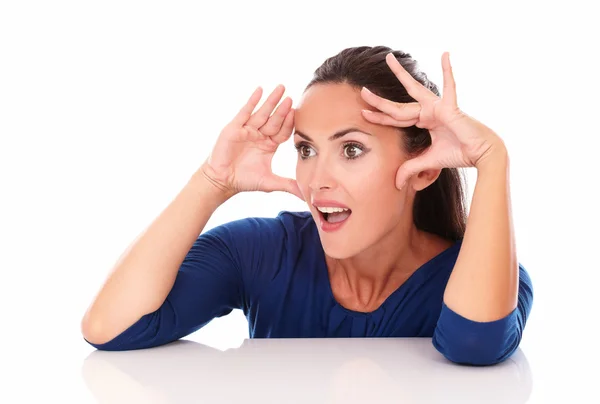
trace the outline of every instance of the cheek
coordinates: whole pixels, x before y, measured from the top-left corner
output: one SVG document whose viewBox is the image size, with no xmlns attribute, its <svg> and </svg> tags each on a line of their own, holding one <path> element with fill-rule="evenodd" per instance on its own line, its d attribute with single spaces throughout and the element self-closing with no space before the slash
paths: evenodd
<svg viewBox="0 0 600 404">
<path fill-rule="evenodd" d="M 380 172 L 364 178 L 354 183 L 352 192 L 360 203 L 366 207 L 371 212 L 378 212 L 384 214 L 386 206 L 391 206 L 395 204 L 399 198 L 399 194 L 390 175 L 383 176 Z"/>
<path fill-rule="evenodd" d="M 394 183 L 398 165 L 388 163 L 392 160 L 385 156 L 374 156 L 369 163 L 364 165 L 352 175 L 356 177 L 360 177 L 362 182 L 368 182 L 370 188 L 381 189 L 389 188 L 390 184 Z"/>
<path fill-rule="evenodd" d="M 305 196 L 308 195 L 308 190 L 309 186 L 307 176 L 307 170 L 301 166 L 301 163 L 297 163 L 296 168 L 296 176 L 295 178 L 298 185 L 301 191 Z"/>
<path fill-rule="evenodd" d="M 363 167 L 363 170 L 354 174 L 346 184 L 351 188 L 351 192 L 357 202 L 366 207 L 371 214 L 377 212 L 377 214 L 386 215 L 386 207 L 397 206 L 400 200 L 401 192 L 396 189 L 395 184 L 395 179 L 397 168 L 391 165 L 373 165 L 370 167 Z"/>
</svg>

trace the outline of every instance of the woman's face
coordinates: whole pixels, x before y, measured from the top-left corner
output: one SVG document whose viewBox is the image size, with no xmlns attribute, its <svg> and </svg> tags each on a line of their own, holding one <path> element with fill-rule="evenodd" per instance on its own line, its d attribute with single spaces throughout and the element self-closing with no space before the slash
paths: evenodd
<svg viewBox="0 0 600 404">
<path fill-rule="evenodd" d="M 401 145 L 401 136 L 397 128 L 370 123 L 362 117 L 361 109 L 375 110 L 362 100 L 359 90 L 347 84 L 319 84 L 311 87 L 306 91 L 296 108 L 294 142 L 298 150 L 296 179 L 317 225 L 324 250 L 331 257 L 341 259 L 353 256 L 373 245 L 402 224 L 406 224 L 408 203 L 406 190 L 399 191 L 395 186 L 395 178 L 398 167 L 407 159 Z M 323 215 L 315 205 L 322 207 L 335 207 L 340 205 L 350 209 L 345 213 Z M 327 223 L 325 215 L 332 220 L 343 219 L 348 212 L 352 213 L 335 229 L 327 229 L 333 225 Z"/>
</svg>

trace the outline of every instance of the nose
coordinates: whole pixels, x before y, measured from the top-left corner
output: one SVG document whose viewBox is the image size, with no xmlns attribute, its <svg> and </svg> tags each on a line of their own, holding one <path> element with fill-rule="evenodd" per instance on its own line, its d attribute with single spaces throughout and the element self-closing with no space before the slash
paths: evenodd
<svg viewBox="0 0 600 404">
<path fill-rule="evenodd" d="M 331 167 L 328 167 L 324 160 L 323 160 L 315 164 L 309 184 L 309 188 L 313 191 L 320 191 L 326 189 L 331 189 L 335 187 L 335 180 L 332 174 Z"/>
</svg>

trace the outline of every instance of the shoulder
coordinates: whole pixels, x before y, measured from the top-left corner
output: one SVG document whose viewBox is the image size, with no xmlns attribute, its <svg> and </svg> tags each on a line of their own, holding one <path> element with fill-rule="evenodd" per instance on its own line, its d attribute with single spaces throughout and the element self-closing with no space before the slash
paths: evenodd
<svg viewBox="0 0 600 404">
<path fill-rule="evenodd" d="M 242 261 L 252 261 L 265 262 L 265 260 L 277 260 L 281 258 L 281 254 L 289 254 L 295 251 L 303 250 L 306 245 L 314 243 L 318 235 L 314 221 L 310 212 L 280 211 L 275 217 L 248 217 L 230 221 L 209 229 L 199 236 L 199 240 L 205 240 L 220 246 L 222 250 L 227 250 L 230 255 Z"/>
<path fill-rule="evenodd" d="M 212 245 L 217 246 L 240 273 L 245 292 L 250 301 L 256 298 L 271 284 L 273 279 L 284 279 L 280 276 L 283 272 L 290 275 L 297 264 L 299 256 L 314 249 L 318 235 L 312 216 L 309 212 L 302 212 L 280 211 L 275 217 L 249 217 L 230 221 L 215 227 L 203 233 L 200 237 L 212 241 Z"/>
<path fill-rule="evenodd" d="M 269 239 L 275 237 L 287 237 L 306 233 L 310 233 L 315 226 L 314 221 L 310 212 L 281 211 L 274 217 L 250 217 L 233 220 L 214 227 L 204 232 L 205 235 L 223 237 L 229 240 L 244 238 L 251 236 L 256 239 Z"/>
</svg>

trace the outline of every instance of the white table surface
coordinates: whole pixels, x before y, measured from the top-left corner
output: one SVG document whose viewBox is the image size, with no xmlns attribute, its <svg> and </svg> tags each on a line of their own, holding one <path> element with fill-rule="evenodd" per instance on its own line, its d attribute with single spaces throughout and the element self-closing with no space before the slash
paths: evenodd
<svg viewBox="0 0 600 404">
<path fill-rule="evenodd" d="M 246 339 L 231 347 L 214 347 L 189 339 L 150 349 L 119 352 L 99 351 L 88 345 L 75 333 L 52 333 L 46 337 L 26 335 L 1 344 L 4 374 L 0 379 L 0 403 L 34 403 L 57 402 L 96 403 L 355 403 L 546 403 L 550 401 L 565 403 L 600 403 L 598 392 L 598 356 L 591 341 L 573 339 L 574 343 L 560 345 L 559 339 L 533 340 L 502 364 L 488 367 L 459 366 L 448 361 L 435 350 L 429 338 L 417 339 L 380 338 L 366 339 Z M 546 347 L 556 347 L 550 352 Z"/>
<path fill-rule="evenodd" d="M 270 339 L 245 340 L 240 348 L 221 351 L 196 342 L 182 341 L 160 349 L 121 353 L 95 351 L 87 357 L 82 367 L 82 377 L 88 389 L 101 403 L 128 402 L 184 402 L 194 397 L 198 402 L 251 403 L 433 403 L 450 402 L 473 403 L 526 403 L 532 388 L 532 377 L 526 357 L 520 352 L 502 365 L 486 368 L 457 366 L 447 362 L 434 351 L 430 339 Z"/>
<path fill-rule="evenodd" d="M 161 347 L 136 351 L 114 352 L 93 350 L 80 358 L 79 366 L 64 366 L 69 354 L 60 363 L 61 353 L 48 350 L 46 355 L 29 362 L 20 362 L 24 372 L 19 375 L 29 384 L 15 396 L 28 402 L 35 397 L 74 399 L 78 402 L 121 403 L 179 403 L 192 402 L 215 403 L 407 403 L 526 403 L 532 390 L 532 376 L 526 356 L 519 350 L 512 358 L 497 366 L 481 368 L 454 365 L 441 357 L 433 347 L 430 339 L 246 339 L 240 347 L 221 350 L 194 341 L 184 340 Z M 15 395 L 4 390 L 0 395 L 0 402 L 14 402 Z"/>
</svg>

